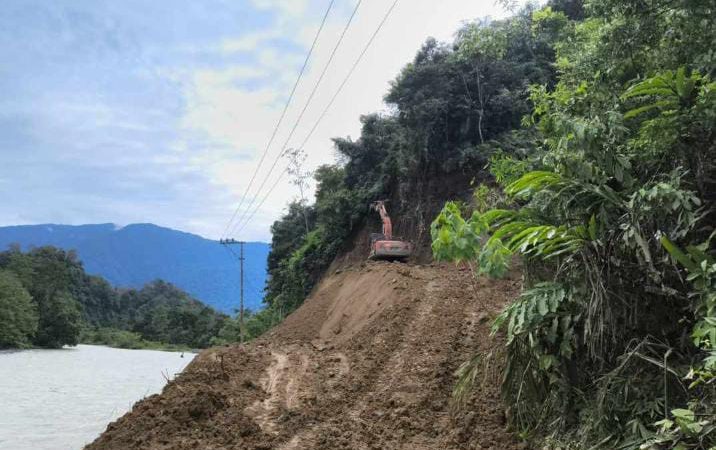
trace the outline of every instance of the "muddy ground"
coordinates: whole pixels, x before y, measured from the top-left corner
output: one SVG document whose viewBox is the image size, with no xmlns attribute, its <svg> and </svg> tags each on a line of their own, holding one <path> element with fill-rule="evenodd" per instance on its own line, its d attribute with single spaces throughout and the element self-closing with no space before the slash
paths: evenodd
<svg viewBox="0 0 716 450">
<path fill-rule="evenodd" d="M 138 402 L 131 412 L 108 426 L 107 431 L 85 449 L 91 450 L 248 449 L 515 449 L 524 448 L 505 428 L 504 412 L 499 400 L 497 382 L 484 383 L 471 397 L 464 411 L 451 414 L 451 395 L 457 367 L 477 351 L 488 351 L 500 343 L 489 337 L 490 320 L 518 293 L 519 281 L 511 278 L 500 280 L 474 280 L 467 270 L 448 265 L 409 266 L 397 263 L 373 262 L 345 269 L 326 277 L 306 303 L 273 331 L 248 345 L 213 348 L 203 352 L 161 393 Z"/>
</svg>

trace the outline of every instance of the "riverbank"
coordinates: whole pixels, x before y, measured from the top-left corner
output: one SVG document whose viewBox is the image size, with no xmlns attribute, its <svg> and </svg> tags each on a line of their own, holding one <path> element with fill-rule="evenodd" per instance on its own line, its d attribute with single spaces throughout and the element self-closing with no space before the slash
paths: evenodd
<svg viewBox="0 0 716 450">
<path fill-rule="evenodd" d="M 52 350 L 38 349 L 0 352 L 0 397 L 4 400 L 0 414 L 0 448 L 18 450 L 57 450 L 80 449 L 104 431 L 108 423 L 126 413 L 135 402 L 159 392 L 167 381 L 175 378 L 193 359 L 195 355 L 151 350 L 130 350 L 83 344 L 74 347 Z"/>
<path fill-rule="evenodd" d="M 118 349 L 133 350 L 150 350 L 170 352 L 199 353 L 202 349 L 188 346 L 145 340 L 139 334 L 123 330 L 113 329 L 104 329 L 100 330 L 86 330 L 81 333 L 79 345 L 101 346 Z M 0 348 L 0 353 L 4 353 L 19 352 L 31 350 L 58 350 L 66 348 L 72 348 L 77 346 L 48 347 L 30 346 L 23 346 L 21 347 L 10 347 Z"/>
<path fill-rule="evenodd" d="M 120 349 L 143 350 L 152 350 L 176 352 L 197 352 L 201 350 L 185 345 L 175 344 L 146 340 L 138 333 L 122 330 L 109 328 L 84 329 L 80 336 L 80 343 L 88 345 L 100 345 Z"/>
</svg>

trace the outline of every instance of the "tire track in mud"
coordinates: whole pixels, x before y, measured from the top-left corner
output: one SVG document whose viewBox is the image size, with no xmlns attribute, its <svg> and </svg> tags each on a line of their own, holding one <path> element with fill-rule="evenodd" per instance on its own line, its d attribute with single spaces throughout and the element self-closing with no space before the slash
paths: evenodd
<svg viewBox="0 0 716 450">
<path fill-rule="evenodd" d="M 410 349 L 416 347 L 416 330 L 422 329 L 429 318 L 434 307 L 434 300 L 428 295 L 421 301 L 411 320 L 407 321 L 407 327 L 401 333 L 403 338 L 393 351 L 390 357 L 384 365 L 381 371 L 381 375 L 375 383 L 373 391 L 368 394 L 368 399 L 372 400 L 376 397 L 387 395 L 395 396 L 400 393 L 412 394 L 419 385 L 415 382 L 415 377 L 410 377 L 414 370 L 406 369 L 406 365 L 413 365 L 406 361 L 405 355 L 411 355 L 414 359 L 425 358 L 425 349 L 420 349 L 415 352 L 410 352 Z M 363 400 L 354 408 L 347 413 L 352 417 L 365 419 L 364 415 L 370 401 Z M 436 281 L 429 281 L 425 289 L 428 293 L 434 289 Z"/>
<path fill-rule="evenodd" d="M 264 377 L 261 381 L 261 386 L 268 397 L 262 400 L 258 400 L 245 410 L 248 416 L 253 418 L 263 432 L 273 434 L 277 434 L 277 427 L 275 419 L 280 413 L 281 406 L 287 403 L 281 388 L 284 383 L 285 372 L 288 367 L 288 355 L 280 352 L 271 351 L 272 360 Z"/>
<path fill-rule="evenodd" d="M 416 268 L 409 281 L 410 289 L 396 312 L 387 311 L 386 322 L 396 327 L 383 328 L 376 333 L 371 333 L 371 347 L 379 357 L 378 361 L 367 361 L 368 379 L 351 381 L 368 384 L 362 388 L 363 394 L 351 397 L 348 391 L 345 415 L 351 420 L 331 420 L 318 428 L 332 439 L 341 440 L 341 436 L 352 435 L 352 439 L 342 441 L 344 446 L 357 449 L 380 448 L 431 449 L 444 447 L 433 437 L 435 429 L 444 429 L 449 426 L 447 401 L 436 403 L 434 398 L 437 391 L 444 391 L 437 381 L 436 367 L 444 366 L 451 341 L 461 334 L 462 323 L 467 321 L 468 308 L 464 306 L 469 302 L 460 290 L 457 298 L 446 299 L 444 294 L 449 288 L 449 281 Z M 427 433 L 419 433 L 410 417 L 419 408 L 430 412 L 429 424 L 419 424 L 431 428 Z M 439 326 L 432 329 L 431 324 L 439 324 L 441 316 L 457 323 L 450 327 Z M 369 443 L 375 435 L 381 435 L 384 447 L 371 447 Z M 460 309 L 459 319 L 445 311 Z M 452 371 L 448 371 L 449 379 L 443 382 L 450 387 Z M 330 444 L 324 443 L 319 448 L 332 448 Z M 442 392 L 444 398 L 449 398 L 449 393 Z"/>
</svg>

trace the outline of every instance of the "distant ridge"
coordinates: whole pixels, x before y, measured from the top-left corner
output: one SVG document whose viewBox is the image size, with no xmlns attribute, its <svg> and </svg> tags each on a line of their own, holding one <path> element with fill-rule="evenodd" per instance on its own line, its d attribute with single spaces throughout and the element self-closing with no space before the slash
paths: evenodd
<svg viewBox="0 0 716 450">
<path fill-rule="evenodd" d="M 4 250 L 13 243 L 19 244 L 24 250 L 34 246 L 50 245 L 69 250 L 76 250 L 88 273 L 101 275 L 117 287 L 140 287 L 148 282 L 159 278 L 173 283 L 207 304 L 226 313 L 232 313 L 239 303 L 239 281 L 238 262 L 217 242 L 200 236 L 147 223 L 133 224 L 122 227 L 110 223 L 74 226 L 51 224 L 0 227 L 0 249 Z M 250 242 L 245 245 L 246 306 L 254 310 L 260 309 L 266 275 L 266 261 L 270 244 L 259 242 Z"/>
</svg>

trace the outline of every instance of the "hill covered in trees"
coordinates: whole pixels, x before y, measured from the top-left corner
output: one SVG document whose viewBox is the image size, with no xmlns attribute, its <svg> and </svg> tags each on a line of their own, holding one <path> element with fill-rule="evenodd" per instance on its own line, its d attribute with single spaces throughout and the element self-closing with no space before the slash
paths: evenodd
<svg viewBox="0 0 716 450">
<path fill-rule="evenodd" d="M 75 250 L 89 274 L 102 276 L 114 286 L 137 289 L 156 279 L 169 281 L 217 310 L 230 314 L 238 307 L 239 278 L 237 260 L 216 242 L 196 235 L 149 224 L 134 224 L 119 228 L 113 224 L 81 225 L 77 226 L 47 224 L 39 225 L 0 227 L 0 249 L 5 249 L 16 242 L 23 250 L 48 245 L 68 250 Z M 260 309 L 266 275 L 266 260 L 269 249 L 268 243 L 250 242 L 245 245 L 246 297 L 246 306 L 252 309 Z"/>
<path fill-rule="evenodd" d="M 502 21 L 478 21 L 465 25 L 450 44 L 430 39 L 393 82 L 385 98 L 393 113 L 364 116 L 359 139 L 334 139 L 339 161 L 316 170 L 316 201 L 313 205 L 292 204 L 287 214 L 274 224 L 265 309 L 250 319 L 256 334 L 274 325 L 299 306 L 329 266 L 362 259 L 367 252 L 367 232 L 380 228 L 368 208 L 369 201 L 388 198 L 397 233 L 417 244 L 419 261 L 430 244 L 436 257 L 466 265 L 477 276 L 500 276 L 514 269 L 523 273 L 523 293 L 495 320 L 494 331 L 506 334 L 506 345 L 497 352 L 478 354 L 462 368 L 456 403 L 491 366 L 504 364 L 502 391 L 510 427 L 540 448 L 711 449 L 716 445 L 716 257 L 714 249 L 716 174 L 716 55 L 715 2 L 693 0 L 550 0 L 544 8 L 531 6 Z M 510 268 L 510 262 L 519 256 L 520 268 Z"/>
<path fill-rule="evenodd" d="M 361 116 L 362 130 L 359 139 L 334 138 L 338 157 L 335 164 L 321 166 L 315 173 L 316 200 L 313 205 L 291 204 L 285 217 L 273 224 L 271 250 L 268 259 L 269 278 L 266 287 L 266 309 L 252 320 L 259 330 L 277 323 L 301 303 L 337 255 L 349 252 L 360 260 L 368 254 L 367 232 L 380 230 L 380 218 L 367 207 L 374 200 L 389 199 L 388 208 L 393 219 L 395 234 L 415 243 L 421 260 L 429 259 L 430 224 L 440 211 L 446 199 L 457 198 L 470 199 L 474 183 L 491 176 L 482 169 L 490 160 L 503 161 L 507 171 L 513 170 L 512 158 L 525 158 L 536 150 L 537 133 L 534 127 L 521 128 L 522 118 L 531 111 L 530 85 L 554 87 L 556 81 L 555 52 L 554 45 L 560 18 L 548 16 L 538 22 L 533 17 L 534 9 L 526 9 L 507 21 L 471 23 L 460 29 L 454 42 L 447 44 L 429 38 L 414 58 L 391 84 L 384 98 L 393 113 Z M 302 225 L 306 217 L 310 232 Z"/>
<path fill-rule="evenodd" d="M 103 278 L 85 273 L 83 266 L 74 252 L 47 246 L 32 249 L 24 254 L 17 246 L 0 253 L 0 348 L 19 348 L 33 346 L 55 348 L 84 342 L 134 348 L 149 346 L 177 346 L 185 348 L 201 348 L 209 346 L 219 333 L 227 318 L 171 284 L 160 280 L 152 281 L 140 289 L 115 289 Z"/>
</svg>

